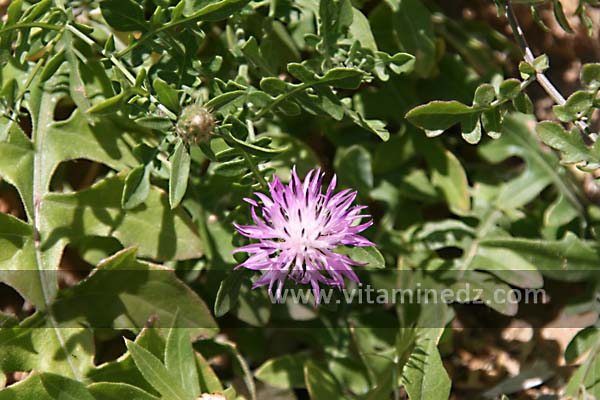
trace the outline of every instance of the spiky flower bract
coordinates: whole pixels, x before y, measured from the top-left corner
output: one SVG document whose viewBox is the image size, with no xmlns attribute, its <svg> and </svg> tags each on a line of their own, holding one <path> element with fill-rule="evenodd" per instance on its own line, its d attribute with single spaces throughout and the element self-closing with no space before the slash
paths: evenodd
<svg viewBox="0 0 600 400">
<path fill-rule="evenodd" d="M 357 192 L 347 188 L 334 195 L 337 180 L 335 174 L 325 192 L 322 191 L 324 174 L 319 170 L 311 170 L 302 183 L 294 166 L 289 184 L 285 185 L 275 175 L 268 186 L 270 196 L 259 192 L 255 193 L 260 202 L 248 198 L 243 199 L 251 205 L 251 214 L 255 225 L 244 225 L 234 224 L 239 233 L 246 237 L 259 241 L 238 248 L 234 252 L 244 252 L 250 255 L 248 259 L 236 267 L 262 271 L 262 276 L 254 283 L 253 288 L 268 285 L 270 294 L 276 284 L 275 299 L 280 300 L 284 283 L 287 277 L 300 284 L 310 283 L 314 292 L 315 300 L 319 302 L 320 284 L 343 289 L 346 277 L 359 284 L 359 280 L 352 267 L 365 265 L 337 252 L 338 246 L 373 246 L 372 242 L 358 234 L 373 224 L 371 219 L 364 223 L 359 221 L 371 216 L 360 214 L 367 206 L 353 205 Z"/>
</svg>

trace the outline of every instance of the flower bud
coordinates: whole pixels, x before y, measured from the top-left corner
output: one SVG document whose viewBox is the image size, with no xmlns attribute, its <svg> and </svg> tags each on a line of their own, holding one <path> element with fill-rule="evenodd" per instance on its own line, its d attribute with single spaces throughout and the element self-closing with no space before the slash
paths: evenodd
<svg viewBox="0 0 600 400">
<path fill-rule="evenodd" d="M 216 122 L 210 111 L 204 107 L 199 105 L 190 105 L 183 109 L 176 127 L 177 135 L 186 143 L 191 144 L 208 143 L 213 132 Z"/>
</svg>

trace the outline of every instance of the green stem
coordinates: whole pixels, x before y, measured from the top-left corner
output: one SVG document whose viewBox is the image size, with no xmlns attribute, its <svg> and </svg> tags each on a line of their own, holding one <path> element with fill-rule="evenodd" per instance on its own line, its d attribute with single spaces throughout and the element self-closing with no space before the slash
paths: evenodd
<svg viewBox="0 0 600 400">
<path fill-rule="evenodd" d="M 254 117 L 256 121 L 264 116 L 276 106 L 280 103 L 285 100 L 292 95 L 293 95 L 313 85 L 308 83 L 304 83 L 286 93 L 278 95 L 273 102 L 268 105 L 264 108 Z"/>
<path fill-rule="evenodd" d="M 198 20 L 200 17 L 192 15 L 167 25 L 162 26 L 157 29 L 152 31 L 145 34 L 138 40 L 133 44 L 124 49 L 115 55 L 120 58 L 132 51 L 147 41 L 147 40 L 161 32 L 184 24 L 193 22 Z"/>
<path fill-rule="evenodd" d="M 15 30 L 35 28 L 47 29 L 48 30 L 61 31 L 65 28 L 62 26 L 47 23 L 37 22 L 30 22 L 28 23 L 21 23 L 17 25 L 14 25 L 0 29 L 0 35 Z"/>
<path fill-rule="evenodd" d="M 535 58 L 533 52 L 528 44 L 522 29 L 516 17 L 510 0 L 506 0 L 505 5 L 505 10 L 508 21 L 514 36 L 523 54 L 524 60 L 528 63 L 533 65 Z M 536 72 L 536 79 L 540 85 L 553 100 L 557 105 L 564 106 L 566 102 L 565 98 L 545 75 L 540 72 Z M 581 131 L 585 135 L 595 140 L 596 135 L 591 133 L 588 123 L 585 120 L 579 119 L 574 123 Z"/>
<path fill-rule="evenodd" d="M 239 149 L 242 153 L 244 158 L 248 164 L 250 169 L 257 179 L 264 190 L 268 190 L 268 184 L 261 173 L 249 154 L 244 150 L 243 149 Z"/>
<path fill-rule="evenodd" d="M 136 81 L 135 77 L 119 59 L 113 55 L 106 54 L 103 48 L 92 39 L 79 30 L 74 26 L 69 24 L 65 27 L 83 41 L 90 46 L 94 47 L 106 58 L 124 75 L 131 85 L 135 85 Z M 151 94 L 149 94 L 149 98 L 158 108 L 162 112 L 170 119 L 175 119 L 178 117 L 161 103 Z"/>
</svg>

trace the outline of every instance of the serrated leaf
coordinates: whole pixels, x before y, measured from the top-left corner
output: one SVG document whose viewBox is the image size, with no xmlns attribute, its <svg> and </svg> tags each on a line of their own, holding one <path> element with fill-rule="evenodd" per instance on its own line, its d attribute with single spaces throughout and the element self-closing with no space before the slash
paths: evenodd
<svg viewBox="0 0 600 400">
<path fill-rule="evenodd" d="M 42 225 L 48 234 L 44 237 L 48 246 L 62 246 L 66 241 L 85 236 L 109 236 L 117 238 L 124 246 L 139 246 L 140 256 L 160 260 L 186 259 L 199 257 L 202 253 L 202 245 L 196 230 L 186 214 L 181 209 L 171 210 L 165 193 L 152 186 L 145 204 L 125 212 L 121 205 L 120 198 L 124 184 L 124 177 L 120 175 L 100 181 L 88 189 L 76 193 L 62 194 L 51 194 L 45 197 L 41 205 L 43 218 Z M 52 235 L 51 232 L 61 232 L 60 236 Z"/>
<path fill-rule="evenodd" d="M 37 313 L 24 320 L 17 326 L 0 328 L 0 347 L 2 351 L 2 357 L 0 357 L 0 371 L 6 372 L 19 371 L 27 371 L 50 372 L 76 379 L 81 379 L 93 366 L 94 343 L 91 331 L 84 328 L 71 327 L 67 329 L 56 328 L 46 319 L 44 313 Z M 21 276 L 30 280 L 36 279 L 36 270 L 16 271 Z M 1 399 L 4 391 L 0 391 Z"/>
<path fill-rule="evenodd" d="M 136 260 L 136 248 L 127 248 L 101 262 L 91 275 L 78 285 L 63 291 L 62 296 L 51 306 L 62 325 L 75 326 L 79 323 L 84 323 L 89 326 L 101 328 L 133 329 L 143 327 L 150 317 L 154 316 L 162 327 L 173 326 L 190 329 L 194 335 L 212 336 L 217 332 L 216 324 L 204 302 L 188 287 L 176 278 L 172 270 Z M 179 319 L 174 321 L 179 311 Z"/>
<path fill-rule="evenodd" d="M 94 400 L 93 397 L 82 383 L 59 375 L 47 373 L 34 373 L 26 379 L 8 387 L 0 392 L 0 400 L 29 400 L 33 399 L 40 400 Z"/>
<path fill-rule="evenodd" d="M 573 163 L 584 162 L 590 164 L 596 168 L 600 165 L 600 147 L 596 145 L 589 147 L 585 145 L 578 131 L 567 132 L 562 126 L 554 122 L 549 121 L 545 121 L 538 124 L 536 130 L 544 142 L 549 146 L 561 152 L 562 162 L 568 164 Z"/>
</svg>

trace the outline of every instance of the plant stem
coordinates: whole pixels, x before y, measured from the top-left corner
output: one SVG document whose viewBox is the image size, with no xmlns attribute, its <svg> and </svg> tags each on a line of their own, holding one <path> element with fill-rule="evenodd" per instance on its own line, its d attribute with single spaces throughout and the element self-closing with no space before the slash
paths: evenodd
<svg viewBox="0 0 600 400">
<path fill-rule="evenodd" d="M 523 54 L 525 61 L 532 65 L 535 59 L 535 57 L 526 39 L 522 29 L 516 17 L 510 0 L 506 0 L 505 5 L 505 10 L 508 21 L 516 41 Z M 563 106 L 566 104 L 566 100 L 547 77 L 542 73 L 536 71 L 536 79 L 540 85 L 553 100 L 558 105 Z M 596 135 L 591 133 L 587 121 L 580 119 L 574 122 L 584 135 L 593 140 L 596 140 Z"/>
<path fill-rule="evenodd" d="M 245 151 L 243 149 L 239 149 L 243 154 L 243 156 L 250 168 L 252 172 L 255 176 L 264 190 L 268 190 L 268 184 L 261 173 L 249 154 Z"/>
<path fill-rule="evenodd" d="M 110 60 L 113 65 L 124 75 L 131 85 L 135 85 L 136 79 L 121 61 L 117 59 L 114 55 L 110 55 L 106 54 L 103 48 L 97 43 L 74 26 L 67 23 L 66 28 L 75 35 L 87 44 L 95 48 L 106 58 Z M 172 119 L 176 119 L 178 117 L 162 104 L 151 94 L 149 94 L 150 100 L 155 103 L 159 110 L 163 112 L 167 116 Z"/>
</svg>

